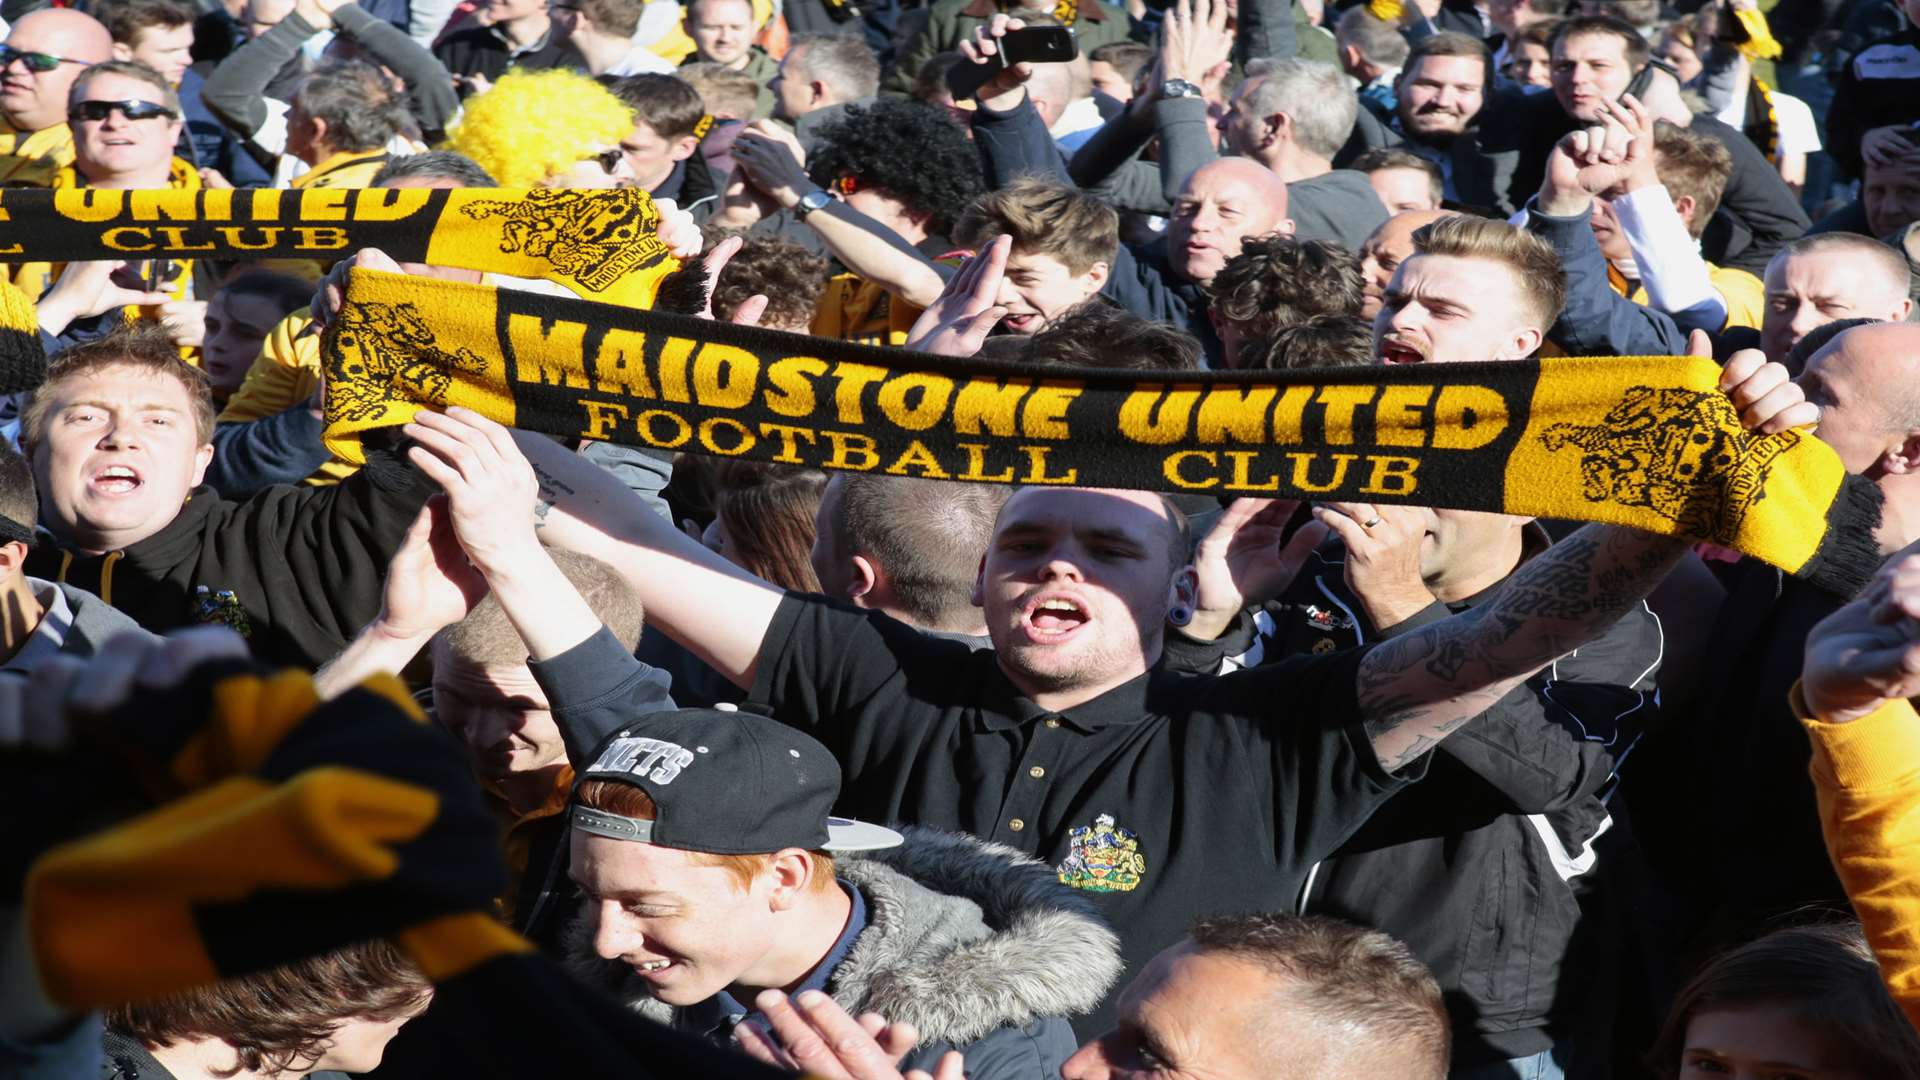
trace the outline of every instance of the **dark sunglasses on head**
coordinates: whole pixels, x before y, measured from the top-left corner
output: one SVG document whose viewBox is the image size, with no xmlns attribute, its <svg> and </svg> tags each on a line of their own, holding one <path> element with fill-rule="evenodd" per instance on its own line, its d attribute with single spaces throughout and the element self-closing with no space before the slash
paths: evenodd
<svg viewBox="0 0 1920 1080">
<path fill-rule="evenodd" d="M 42 52 L 23 51 L 8 45 L 0 44 L 0 69 L 10 66 L 17 60 L 25 64 L 30 71 L 40 73 L 50 72 L 63 63 L 70 63 L 82 66 L 91 66 L 89 62 L 74 60 Z"/>
<path fill-rule="evenodd" d="M 609 175 L 614 175 L 619 167 L 624 153 L 620 148 L 614 148 L 580 159 L 584 161 L 595 161 Z"/>
<path fill-rule="evenodd" d="M 70 109 L 70 119 L 93 122 L 101 122 L 107 119 L 111 113 L 118 111 L 128 121 L 137 121 L 157 117 L 164 117 L 170 120 L 176 118 L 175 111 L 163 104 L 136 100 L 114 101 L 89 101 L 75 102 Z"/>
</svg>

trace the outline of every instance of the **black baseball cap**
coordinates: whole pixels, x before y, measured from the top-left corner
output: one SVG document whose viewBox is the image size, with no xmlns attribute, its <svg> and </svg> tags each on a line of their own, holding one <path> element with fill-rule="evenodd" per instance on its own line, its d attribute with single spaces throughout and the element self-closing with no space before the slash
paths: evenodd
<svg viewBox="0 0 1920 1080">
<path fill-rule="evenodd" d="M 832 816 L 843 779 L 837 761 L 822 744 L 792 727 L 758 714 L 707 709 L 686 709 L 652 713 L 614 733 L 599 746 L 578 780 L 613 780 L 640 788 L 654 801 L 656 819 L 647 821 L 573 805 L 571 827 L 595 835 L 713 854 L 765 854 L 788 848 L 845 852 L 891 848 L 904 843 L 902 835 L 884 827 Z"/>
</svg>

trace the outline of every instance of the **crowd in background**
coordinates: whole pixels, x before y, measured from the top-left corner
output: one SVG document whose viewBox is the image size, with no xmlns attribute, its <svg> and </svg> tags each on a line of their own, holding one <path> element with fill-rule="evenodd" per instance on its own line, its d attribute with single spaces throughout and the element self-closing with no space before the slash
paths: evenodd
<svg viewBox="0 0 1920 1080">
<path fill-rule="evenodd" d="M 422 414 L 381 469 L 328 452 L 321 342 L 347 265 L 566 295 L 562 286 L 359 253 L 338 265 L 214 257 L 0 266 L 35 311 L 49 373 L 0 409 L 0 673 L 81 669 L 100 705 L 172 684 L 208 646 L 157 636 L 208 623 L 239 633 L 252 660 L 308 670 L 321 699 L 397 671 L 470 767 L 501 832 L 498 917 L 601 994 L 687 1038 L 818 1076 L 1129 1077 L 1920 1077 L 1920 675 L 1920 29 L 1919 0 L 1061 0 L 1041 10 L 1007 0 L 9 0 L 0 4 L 0 184 L 18 189 L 639 188 L 661 208 L 661 237 L 709 277 L 704 318 L 1031 368 L 1274 371 L 1582 356 L 1712 357 L 1743 424 L 1763 434 L 1810 429 L 1883 504 L 1878 578 L 1847 596 L 1736 553 L 1610 528 L 1449 509 L 958 483 L 738 461 L 524 435 L 462 410 Z M 40 1000 L 14 894 L 0 964 L 0 1068 L 36 1077 L 474 1076 L 447 1051 L 479 1017 L 441 1001 L 414 958 L 383 938 L 196 989 L 77 1016 Z M 1003 61 L 1049 27 L 1074 41 L 1071 59 Z"/>
</svg>

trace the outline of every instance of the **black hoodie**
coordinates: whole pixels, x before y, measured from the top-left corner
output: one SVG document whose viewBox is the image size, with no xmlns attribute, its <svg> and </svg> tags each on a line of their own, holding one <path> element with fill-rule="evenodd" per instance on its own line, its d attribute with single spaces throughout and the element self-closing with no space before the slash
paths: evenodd
<svg viewBox="0 0 1920 1080">
<path fill-rule="evenodd" d="M 227 625 L 243 633 L 257 659 L 312 668 L 335 655 L 379 610 L 387 567 L 433 486 L 388 460 L 383 467 L 364 469 L 336 487 L 271 487 L 243 502 L 223 500 L 208 486 L 196 488 L 177 516 L 159 532 L 122 550 L 93 555 L 73 551 L 44 529 L 26 564 L 31 575 L 88 589 L 154 633 L 207 622 Z"/>
</svg>

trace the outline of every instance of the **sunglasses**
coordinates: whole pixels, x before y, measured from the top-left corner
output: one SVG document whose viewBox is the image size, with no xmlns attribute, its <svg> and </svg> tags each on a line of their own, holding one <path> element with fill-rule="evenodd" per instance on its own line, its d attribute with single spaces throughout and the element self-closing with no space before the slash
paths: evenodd
<svg viewBox="0 0 1920 1080">
<path fill-rule="evenodd" d="M 17 60 L 23 63 L 31 72 L 44 73 L 52 71 L 62 64 L 69 63 L 83 66 L 92 66 L 89 62 L 73 60 L 46 53 L 20 50 L 8 45 L 0 44 L 0 70 L 9 67 Z"/>
<path fill-rule="evenodd" d="M 843 197 L 849 196 L 861 189 L 861 185 L 857 178 L 851 175 L 845 175 L 829 184 L 828 189 Z"/>
<path fill-rule="evenodd" d="M 580 159 L 584 161 L 594 161 L 610 176 L 615 174 L 619 167 L 623 158 L 624 152 L 618 148 L 614 148 Z"/>
<path fill-rule="evenodd" d="M 127 120 L 136 121 L 159 117 L 175 119 L 177 115 L 174 110 L 163 104 L 136 100 L 114 101 L 97 101 L 91 100 L 75 103 L 70 110 L 70 120 L 97 122 L 105 121 L 116 110 Z"/>
</svg>

